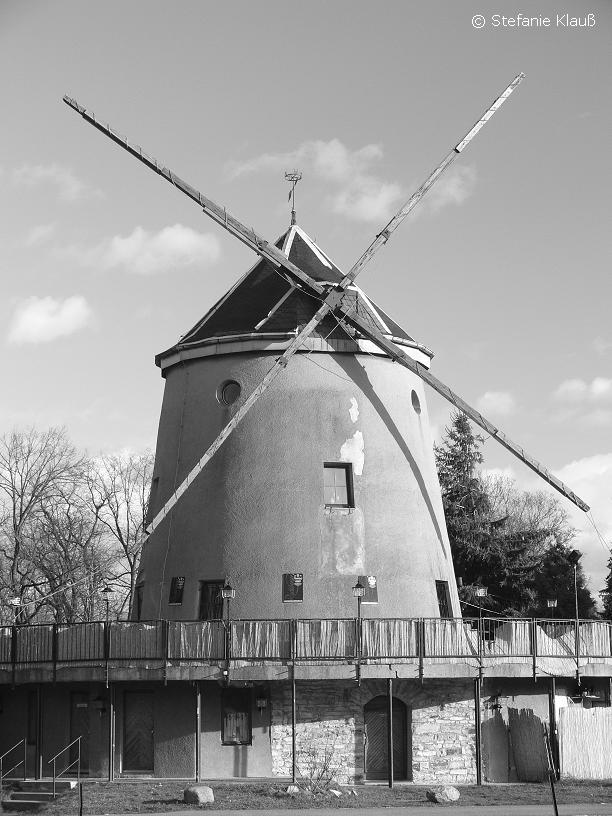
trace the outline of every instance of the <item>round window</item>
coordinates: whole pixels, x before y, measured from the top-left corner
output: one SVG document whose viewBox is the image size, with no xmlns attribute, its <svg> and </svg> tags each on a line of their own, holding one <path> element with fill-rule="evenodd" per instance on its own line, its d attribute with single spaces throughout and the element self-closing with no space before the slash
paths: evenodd
<svg viewBox="0 0 612 816">
<path fill-rule="evenodd" d="M 411 395 L 411 400 L 413 408 L 417 414 L 421 414 L 421 406 L 419 398 L 415 390 L 412 390 Z"/>
<path fill-rule="evenodd" d="M 231 405 L 238 399 L 241 393 L 241 387 L 239 383 L 233 380 L 228 380 L 220 385 L 217 390 L 217 398 L 220 403 L 224 405 Z"/>
</svg>

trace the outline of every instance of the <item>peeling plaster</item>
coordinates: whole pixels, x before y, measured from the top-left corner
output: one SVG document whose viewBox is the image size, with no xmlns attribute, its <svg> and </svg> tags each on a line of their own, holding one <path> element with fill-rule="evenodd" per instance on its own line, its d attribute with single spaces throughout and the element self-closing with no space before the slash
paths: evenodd
<svg viewBox="0 0 612 816">
<path fill-rule="evenodd" d="M 357 429 L 352 437 L 349 437 L 342 446 L 340 452 L 340 461 L 345 461 L 352 462 L 355 475 L 362 476 L 365 458 L 363 433 Z"/>
<path fill-rule="evenodd" d="M 355 397 L 351 397 L 350 402 L 351 406 L 349 410 L 349 414 L 352 422 L 354 423 L 357 422 L 359 415 L 358 403 Z"/>
</svg>

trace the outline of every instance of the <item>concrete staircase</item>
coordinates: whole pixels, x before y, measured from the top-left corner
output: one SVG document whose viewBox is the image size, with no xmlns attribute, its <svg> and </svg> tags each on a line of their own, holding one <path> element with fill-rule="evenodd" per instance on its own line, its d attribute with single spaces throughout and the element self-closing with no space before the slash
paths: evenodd
<svg viewBox="0 0 612 816">
<path fill-rule="evenodd" d="M 22 780 L 5 783 L 0 804 L 3 813 L 40 810 L 46 804 L 53 801 L 53 780 L 43 779 L 45 780 Z M 76 787 L 77 781 L 61 779 L 56 781 L 56 799 Z"/>
</svg>

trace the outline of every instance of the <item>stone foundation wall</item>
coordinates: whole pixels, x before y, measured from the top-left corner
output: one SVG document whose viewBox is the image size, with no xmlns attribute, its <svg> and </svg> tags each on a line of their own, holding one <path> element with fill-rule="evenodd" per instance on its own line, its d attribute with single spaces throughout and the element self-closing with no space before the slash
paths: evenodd
<svg viewBox="0 0 612 816">
<path fill-rule="evenodd" d="M 446 782 L 460 784 L 474 782 L 476 777 L 473 687 L 471 682 L 459 680 L 418 682 L 409 680 L 394 680 L 393 695 L 408 706 L 407 746 L 408 778 L 417 783 Z M 363 781 L 365 775 L 364 728 L 364 705 L 378 695 L 386 695 L 386 683 L 382 681 L 364 681 L 361 687 L 330 681 L 296 683 L 296 741 L 299 773 L 308 777 L 310 767 L 327 766 L 336 781 L 343 784 Z M 288 683 L 271 684 L 271 736 L 272 768 L 274 776 L 292 776 L 291 687 Z"/>
</svg>

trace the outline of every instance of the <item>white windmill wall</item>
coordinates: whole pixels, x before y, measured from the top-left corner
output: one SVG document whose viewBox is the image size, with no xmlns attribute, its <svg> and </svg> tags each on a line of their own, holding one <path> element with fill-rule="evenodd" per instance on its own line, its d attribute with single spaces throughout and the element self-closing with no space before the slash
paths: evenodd
<svg viewBox="0 0 612 816">
<path fill-rule="evenodd" d="M 297 354 L 214 457 L 146 545 L 142 560 L 143 618 L 165 617 L 187 619 L 197 618 L 200 581 L 229 578 L 236 591 L 231 617 L 253 618 L 310 617 L 353 617 L 356 609 L 351 590 L 358 574 L 377 575 L 380 604 L 364 607 L 365 616 L 396 617 L 439 617 L 435 580 L 448 581 L 453 614 L 460 615 L 421 380 L 379 354 Z M 216 392 L 223 380 L 236 379 L 246 395 L 260 382 L 277 355 L 261 351 L 208 355 L 168 367 L 157 445 L 153 512 L 157 511 L 234 413 L 241 400 L 229 408 L 218 403 Z M 352 461 L 354 470 L 355 508 L 325 508 L 323 462 Z M 304 573 L 304 600 L 302 604 L 282 604 L 281 585 L 283 572 Z M 167 605 L 172 576 L 186 577 L 182 606 Z M 420 414 L 413 408 L 413 391 L 420 405 Z"/>
</svg>

